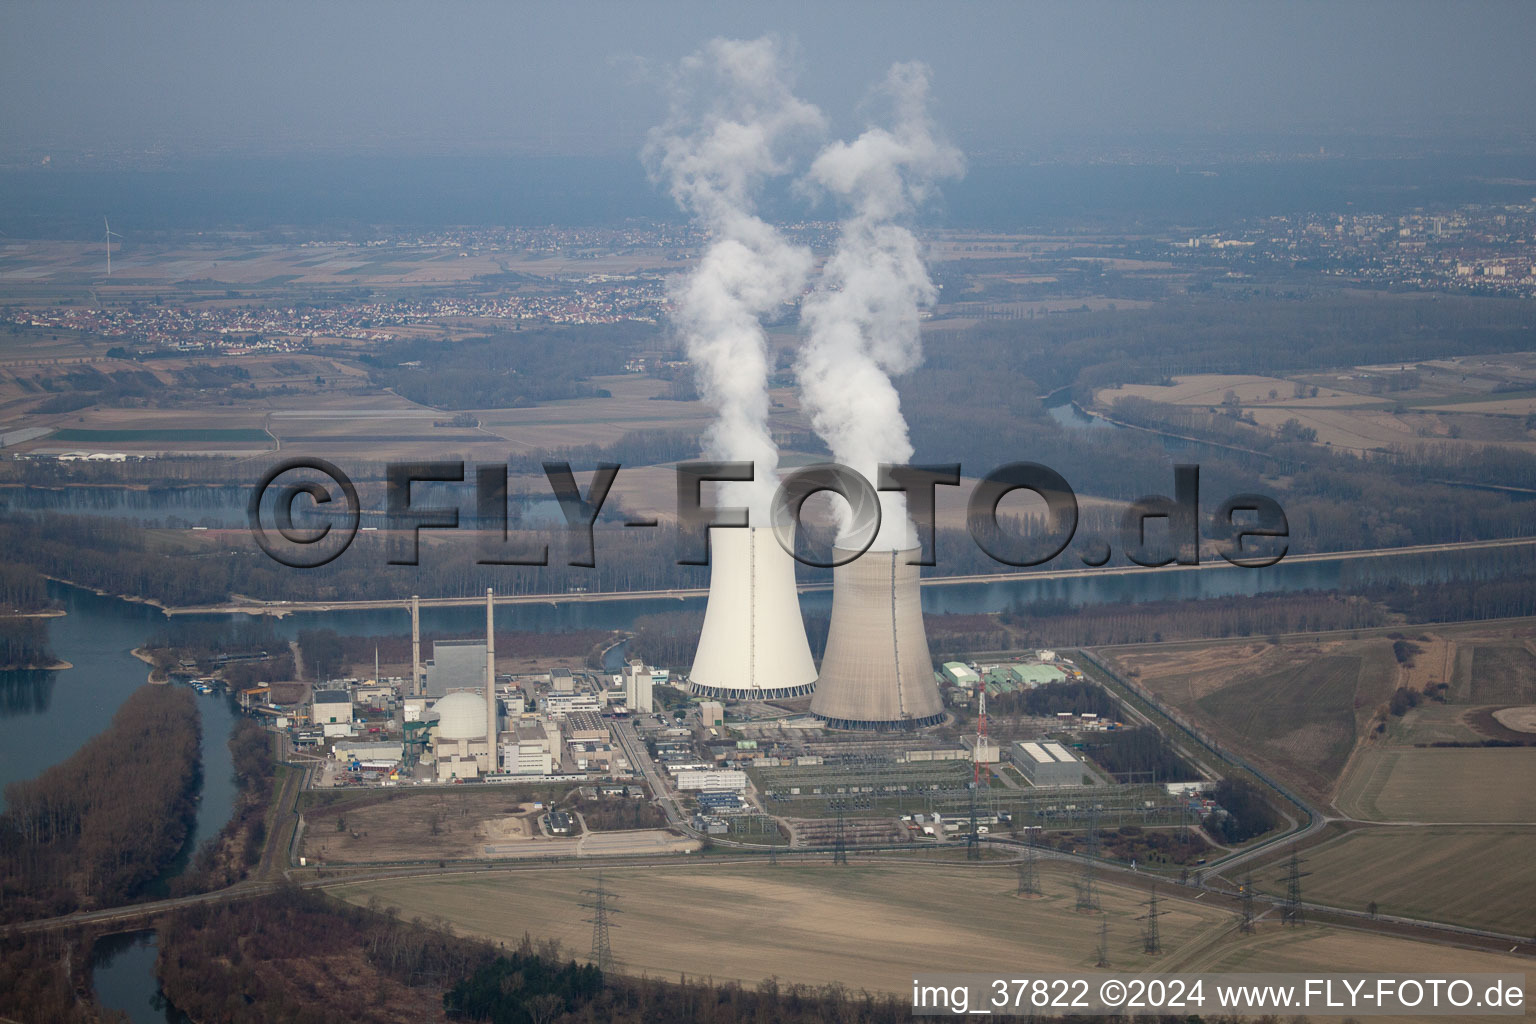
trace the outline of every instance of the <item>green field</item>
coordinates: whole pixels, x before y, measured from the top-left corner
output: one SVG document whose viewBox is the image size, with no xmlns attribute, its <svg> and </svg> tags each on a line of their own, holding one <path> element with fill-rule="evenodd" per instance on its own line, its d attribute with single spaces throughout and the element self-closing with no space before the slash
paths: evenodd
<svg viewBox="0 0 1536 1024">
<path fill-rule="evenodd" d="M 1431 920 L 1528 936 L 1536 926 L 1536 857 L 1531 856 L 1536 827 L 1453 826 L 1405 827 L 1388 826 L 1358 830 L 1310 849 L 1305 855 L 1304 899 L 1364 911 L 1373 900 L 1381 913 Z M 1277 895 L 1283 892 L 1284 861 L 1274 861 L 1255 871 L 1255 881 L 1260 889 Z"/>
<path fill-rule="evenodd" d="M 1361 820 L 1466 823 L 1536 823 L 1536 748 L 1419 748 L 1385 747 L 1363 750 L 1341 785 L 1337 804 L 1343 812 Z"/>
<path fill-rule="evenodd" d="M 271 438 L 264 430 L 251 428 L 207 428 L 185 429 L 158 428 L 152 429 L 83 429 L 67 428 L 56 431 L 51 440 L 64 442 L 97 443 L 158 442 L 163 443 L 270 442 Z"/>
</svg>

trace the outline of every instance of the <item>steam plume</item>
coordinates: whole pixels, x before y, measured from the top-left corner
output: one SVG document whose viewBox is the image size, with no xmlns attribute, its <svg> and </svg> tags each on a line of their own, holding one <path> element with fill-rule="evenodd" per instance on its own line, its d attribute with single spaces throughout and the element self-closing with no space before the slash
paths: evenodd
<svg viewBox="0 0 1536 1024">
<path fill-rule="evenodd" d="M 706 438 L 706 452 L 715 459 L 755 462 L 755 483 L 727 487 L 726 501 L 749 506 L 755 525 L 767 525 L 767 508 L 777 484 L 777 451 L 768 429 L 769 351 L 760 318 L 801 294 L 814 263 L 808 249 L 793 244 L 755 214 L 755 195 L 768 177 L 787 173 L 786 153 L 803 137 L 819 135 L 824 126 L 820 111 L 792 95 L 783 54 L 772 37 L 748 41 L 716 39 L 680 64 L 670 120 L 650 132 L 643 156 L 653 180 L 666 181 L 676 202 L 710 233 L 711 241 L 694 271 L 674 287 L 675 321 L 697 370 L 701 394 L 718 415 Z"/>
<path fill-rule="evenodd" d="M 935 180 L 963 173 L 962 154 L 940 138 L 928 113 L 928 70 L 918 62 L 893 65 L 880 89 L 891 110 L 890 127 L 871 127 L 852 142 L 833 142 L 814 160 L 806 184 L 829 193 L 848 206 L 836 248 L 801 311 L 808 335 L 796 366 L 804 405 L 815 430 L 830 447 L 836 460 L 862 473 L 873 485 L 878 464 L 908 462 L 913 452 L 891 375 L 909 372 L 922 362 L 918 311 L 936 301 L 937 291 L 923 266 L 916 237 L 902 224 L 930 194 Z M 874 546 L 883 550 L 913 546 L 915 536 L 899 494 L 881 494 L 883 521 Z M 857 528 L 845 520 L 839 524 L 845 535 Z"/>
</svg>

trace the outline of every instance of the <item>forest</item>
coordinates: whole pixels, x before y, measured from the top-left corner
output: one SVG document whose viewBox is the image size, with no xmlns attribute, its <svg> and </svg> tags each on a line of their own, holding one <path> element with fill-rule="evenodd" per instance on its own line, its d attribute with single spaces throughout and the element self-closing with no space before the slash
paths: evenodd
<svg viewBox="0 0 1536 1024">
<path fill-rule="evenodd" d="M 581 330 L 529 329 L 453 341 L 401 340 L 363 357 L 377 386 L 391 389 L 412 401 L 446 410 L 526 407 L 545 401 L 603 396 L 607 394 L 587 382 L 589 377 L 623 373 L 628 356 L 638 347 L 656 343 L 656 327 L 627 321 L 616 325 L 588 326 Z"/>
<path fill-rule="evenodd" d="M 1084 752 L 1121 782 L 1144 781 L 1160 783 L 1198 780 L 1202 776 L 1174 750 L 1160 730 L 1152 725 L 1086 735 L 1083 741 Z"/>
<path fill-rule="evenodd" d="M 30 613 L 52 608 L 55 603 L 48 597 L 46 580 L 32 567 L 7 561 L 0 563 L 0 615 L 13 615 Z"/>
<path fill-rule="evenodd" d="M 28 617 L 0 617 L 0 670 L 24 668 L 49 668 L 59 661 L 50 648 L 48 640 L 47 620 Z"/>
<path fill-rule="evenodd" d="M 1224 842 L 1233 843 L 1241 842 L 1280 827 L 1284 824 L 1282 817 L 1265 798 L 1262 789 L 1242 778 L 1223 778 L 1216 786 L 1212 797 L 1225 813 L 1209 823 L 1217 837 Z"/>
<path fill-rule="evenodd" d="M 232 757 L 233 774 L 237 784 L 237 798 L 230 819 L 217 834 L 200 845 L 187 869 L 172 882 L 172 890 L 175 894 L 211 891 L 227 887 L 247 877 L 260 861 L 267 837 L 266 818 L 274 786 L 273 736 L 253 719 L 241 717 L 232 731 L 228 744 Z"/>
<path fill-rule="evenodd" d="M 1034 717 L 1052 717 L 1061 713 L 1080 714 L 1093 714 L 1111 720 L 1118 718 L 1121 712 L 1118 702 L 1098 683 L 1074 681 L 1051 683 L 989 697 L 988 712 L 1003 715 L 1024 715 Z"/>
<path fill-rule="evenodd" d="M 11 783 L 5 790 L 7 808 L 0 821 L 0 919 L 17 920 L 124 902 L 137 896 L 178 854 L 191 826 L 201 781 L 200 722 L 193 692 L 184 688 L 146 684 L 125 699 L 106 730 L 85 743 L 75 754 L 35 778 Z"/>
</svg>

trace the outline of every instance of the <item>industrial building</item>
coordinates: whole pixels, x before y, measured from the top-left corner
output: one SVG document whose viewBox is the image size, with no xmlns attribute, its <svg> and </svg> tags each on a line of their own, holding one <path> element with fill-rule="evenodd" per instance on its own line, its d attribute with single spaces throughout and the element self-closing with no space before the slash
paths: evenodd
<svg viewBox="0 0 1536 1024">
<path fill-rule="evenodd" d="M 980 682 L 980 676 L 975 670 L 960 662 L 946 662 L 942 667 L 942 673 L 947 680 L 955 685 L 968 690 L 974 690 Z"/>
<path fill-rule="evenodd" d="M 640 660 L 631 660 L 624 665 L 623 674 L 626 705 L 631 713 L 654 713 L 653 677 L 649 669 Z"/>
<path fill-rule="evenodd" d="M 804 696 L 813 690 L 817 675 L 807 640 L 795 584 L 794 559 L 783 548 L 771 527 L 710 529 L 710 587 L 700 639 L 690 674 L 691 692 L 697 696 L 731 700 L 766 700 Z"/>
<path fill-rule="evenodd" d="M 1010 758 L 1030 783 L 1037 787 L 1084 786 L 1087 769 L 1083 761 L 1060 743 L 1052 741 L 1016 741 L 1010 751 Z"/>
<path fill-rule="evenodd" d="M 608 727 L 599 714 L 592 711 L 575 711 L 565 715 L 565 733 L 571 741 L 608 741 L 610 736 Z"/>
<path fill-rule="evenodd" d="M 488 643 L 477 640 L 449 640 L 432 642 L 432 658 L 425 663 L 425 693 L 432 697 L 442 697 L 452 692 L 481 689 L 484 685 Z"/>
<path fill-rule="evenodd" d="M 745 772 L 738 770 L 709 770 L 687 769 L 676 772 L 675 777 L 678 789 L 682 791 L 694 790 L 699 791 L 739 791 L 746 788 L 747 780 Z"/>
<path fill-rule="evenodd" d="M 348 736 L 353 733 L 353 707 L 350 695 L 346 690 L 321 690 L 314 692 L 312 699 L 312 722 L 321 726 L 323 735 L 327 737 Z"/>
<path fill-rule="evenodd" d="M 544 713 L 552 717 L 566 717 L 572 714 L 598 714 L 604 706 L 603 698 L 599 694 L 587 692 L 572 691 L 551 692 L 544 695 L 540 700 Z"/>
<path fill-rule="evenodd" d="M 1006 674 L 1017 686 L 1028 688 L 1065 681 L 1068 677 L 1065 671 L 1055 665 L 1022 663 L 1010 665 L 1006 670 Z"/>
<path fill-rule="evenodd" d="M 513 722 L 502 736 L 500 747 L 500 765 L 503 772 L 519 775 L 550 775 L 561 765 L 561 731 L 554 722 Z"/>
<path fill-rule="evenodd" d="M 724 708 L 722 703 L 713 700 L 700 702 L 699 706 L 701 725 L 705 728 L 721 728 L 724 724 Z"/>
<path fill-rule="evenodd" d="M 432 706 L 438 717 L 428 747 L 428 759 L 434 763 L 437 778 L 441 781 L 480 777 L 491 772 L 486 705 L 481 695 L 463 690 L 443 697 Z"/>
<path fill-rule="evenodd" d="M 872 551 L 834 568 L 832 609 L 826 651 L 809 710 L 833 728 L 885 731 L 908 730 L 939 724 L 944 716 L 925 631 L 919 593 L 919 565 L 907 564 L 921 553 L 914 550 Z M 837 558 L 847 557 L 851 552 L 838 549 Z"/>
</svg>

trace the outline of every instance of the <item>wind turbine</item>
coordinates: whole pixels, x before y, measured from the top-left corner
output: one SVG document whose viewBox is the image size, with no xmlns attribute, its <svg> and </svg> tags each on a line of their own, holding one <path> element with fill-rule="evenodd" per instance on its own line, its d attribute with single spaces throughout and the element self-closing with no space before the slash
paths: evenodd
<svg viewBox="0 0 1536 1024">
<path fill-rule="evenodd" d="M 123 237 L 122 235 L 111 231 L 108 219 L 104 215 L 105 236 L 107 256 L 107 264 L 106 275 L 110 277 L 111 269 L 111 240 L 114 236 L 119 238 Z"/>
</svg>

